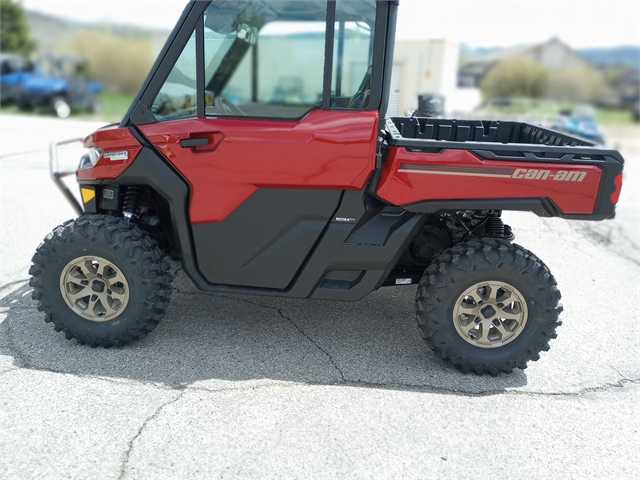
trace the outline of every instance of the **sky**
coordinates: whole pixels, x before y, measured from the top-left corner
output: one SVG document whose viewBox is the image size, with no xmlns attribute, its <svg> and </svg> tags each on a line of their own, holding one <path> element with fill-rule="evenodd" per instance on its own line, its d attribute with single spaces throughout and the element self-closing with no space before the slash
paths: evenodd
<svg viewBox="0 0 640 480">
<path fill-rule="evenodd" d="M 446 39 L 476 47 L 506 46 L 542 42 L 556 35 L 574 48 L 605 47 L 624 45 L 640 45 L 640 3 L 636 0 L 581 1 L 577 0 L 492 0 L 401 0 L 398 19 L 396 38 L 404 40 Z M 85 22 L 105 22 L 166 29 L 172 28 L 187 2 L 182 0 L 21 0 L 25 8 Z"/>
</svg>

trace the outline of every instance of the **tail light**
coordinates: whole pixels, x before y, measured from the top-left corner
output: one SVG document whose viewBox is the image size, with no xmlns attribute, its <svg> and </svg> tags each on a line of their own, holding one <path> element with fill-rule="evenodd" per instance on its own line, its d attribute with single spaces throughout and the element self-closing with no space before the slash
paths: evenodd
<svg viewBox="0 0 640 480">
<path fill-rule="evenodd" d="M 614 182 L 616 188 L 613 192 L 610 197 L 611 201 L 614 205 L 618 202 L 622 185 L 622 177 L 623 175 L 624 174 L 620 173 L 615 177 Z"/>
</svg>

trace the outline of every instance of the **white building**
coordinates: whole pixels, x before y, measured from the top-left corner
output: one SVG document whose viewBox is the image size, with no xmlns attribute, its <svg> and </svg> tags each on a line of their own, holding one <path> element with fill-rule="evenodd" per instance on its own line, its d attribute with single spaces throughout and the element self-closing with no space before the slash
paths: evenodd
<svg viewBox="0 0 640 480">
<path fill-rule="evenodd" d="M 418 95 L 427 93 L 444 95 L 445 99 L 445 113 L 449 116 L 464 112 L 470 112 L 481 103 L 480 90 L 467 88 L 463 89 L 457 87 L 457 81 L 459 57 L 459 47 L 457 43 L 445 40 L 400 40 L 395 43 L 389 115 L 403 115 L 406 110 L 415 110 L 418 106 Z"/>
</svg>

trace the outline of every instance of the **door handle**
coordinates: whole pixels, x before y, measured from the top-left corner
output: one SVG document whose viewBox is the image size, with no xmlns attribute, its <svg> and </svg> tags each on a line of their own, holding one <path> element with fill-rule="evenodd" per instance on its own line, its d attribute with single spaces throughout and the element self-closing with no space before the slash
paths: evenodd
<svg viewBox="0 0 640 480">
<path fill-rule="evenodd" d="M 202 146 L 210 144 L 209 143 L 209 138 L 187 138 L 179 140 L 179 143 L 182 148 L 190 148 Z"/>
<path fill-rule="evenodd" d="M 220 132 L 193 132 L 189 137 L 180 139 L 178 143 L 183 148 L 191 148 L 193 152 L 208 151 L 215 150 L 224 137 L 224 135 Z"/>
</svg>

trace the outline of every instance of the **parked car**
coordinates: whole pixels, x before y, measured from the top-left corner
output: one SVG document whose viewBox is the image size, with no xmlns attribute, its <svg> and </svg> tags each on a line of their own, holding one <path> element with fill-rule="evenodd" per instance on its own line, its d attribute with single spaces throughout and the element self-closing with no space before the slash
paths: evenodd
<svg viewBox="0 0 640 480">
<path fill-rule="evenodd" d="M 551 128 L 555 130 L 567 133 L 573 135 L 601 144 L 605 144 L 604 134 L 597 124 L 595 117 L 595 113 L 591 107 L 579 107 L 575 109 L 568 109 L 560 110 L 558 118 Z"/>
<path fill-rule="evenodd" d="M 38 58 L 38 68 L 39 74 L 33 76 L 24 82 L 18 104 L 22 110 L 30 110 L 37 107 L 48 106 L 52 108 L 59 118 L 65 118 L 69 116 L 72 110 L 83 110 L 96 111 L 97 103 L 95 96 L 102 88 L 100 82 L 87 79 L 87 62 L 85 58 L 69 55 L 46 55 Z"/>
</svg>

